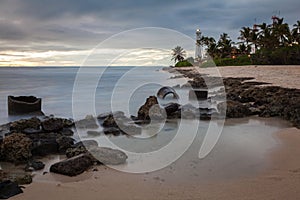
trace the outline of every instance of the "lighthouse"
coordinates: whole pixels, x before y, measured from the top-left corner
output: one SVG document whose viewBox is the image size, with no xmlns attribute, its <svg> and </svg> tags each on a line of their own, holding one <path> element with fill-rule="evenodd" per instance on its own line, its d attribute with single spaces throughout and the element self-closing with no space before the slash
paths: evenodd
<svg viewBox="0 0 300 200">
<path fill-rule="evenodd" d="M 201 63 L 202 58 L 201 43 L 201 33 L 200 29 L 197 29 L 196 32 L 196 42 L 195 57 L 195 61 L 199 63 L 200 61 Z"/>
</svg>

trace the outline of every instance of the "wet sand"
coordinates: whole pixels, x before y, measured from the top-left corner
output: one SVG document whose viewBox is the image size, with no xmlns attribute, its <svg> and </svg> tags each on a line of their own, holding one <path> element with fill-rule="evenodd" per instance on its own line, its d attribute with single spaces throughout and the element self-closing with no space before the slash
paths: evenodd
<svg viewBox="0 0 300 200">
<path fill-rule="evenodd" d="M 300 130 L 295 128 L 286 128 L 276 134 L 278 142 L 277 147 L 269 155 L 266 159 L 270 162 L 267 169 L 254 176 L 235 179 L 204 181 L 195 182 L 191 181 L 175 182 L 171 180 L 158 176 L 154 173 L 139 174 L 128 174 L 116 171 L 103 166 L 97 167 L 97 171 L 89 171 L 77 177 L 73 178 L 50 174 L 46 174 L 43 179 L 48 181 L 37 181 L 26 187 L 24 194 L 19 195 L 12 198 L 17 200 L 30 199 L 43 199 L 47 200 L 58 199 L 71 199 L 75 200 L 88 199 L 155 199 L 170 199 L 174 200 L 191 199 L 222 199 L 226 200 L 239 199 L 268 199 L 283 200 L 281 199 L 293 200 L 300 197 Z M 251 66 L 247 67 L 226 67 L 220 68 L 222 76 L 242 77 L 253 76 L 259 81 L 271 82 L 275 85 L 300 88 L 299 78 L 300 67 L 280 66 L 282 67 L 260 67 Z M 166 169 L 171 173 L 175 169 Z M 203 69 L 207 74 L 209 69 Z"/>
</svg>

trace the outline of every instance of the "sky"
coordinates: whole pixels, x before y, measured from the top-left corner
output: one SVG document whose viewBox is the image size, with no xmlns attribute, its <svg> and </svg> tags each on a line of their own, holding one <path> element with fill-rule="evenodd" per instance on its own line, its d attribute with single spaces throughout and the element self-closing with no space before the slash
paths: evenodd
<svg viewBox="0 0 300 200">
<path fill-rule="evenodd" d="M 149 42 L 145 45 L 145 38 L 152 37 L 151 32 L 161 42 L 169 39 L 166 33 L 174 34 L 181 33 L 183 37 L 187 36 L 194 40 L 196 28 L 200 28 L 203 35 L 217 37 L 225 31 L 236 42 L 241 26 L 251 26 L 255 23 L 271 22 L 271 16 L 275 14 L 285 18 L 286 22 L 292 25 L 300 18 L 299 10 L 300 6 L 300 0 L 222 0 L 188 0 L 184 1 L 174 0 L 44 0 L 0 0 L 0 66 L 78 66 L 83 65 L 90 55 L 95 53 L 95 47 L 98 51 L 99 59 L 92 64 L 103 65 L 109 63 L 110 59 L 102 60 L 109 57 L 113 59 L 113 65 L 156 65 L 160 63 L 171 63 L 170 58 L 169 45 L 163 45 L 163 42 L 149 50 Z M 138 30 L 145 27 L 156 27 L 146 33 Z M 189 55 L 193 54 L 193 42 L 191 42 L 190 47 L 187 51 Z M 174 41 L 174 47 L 181 43 L 178 37 L 178 42 Z M 105 47 L 100 44 L 107 40 Z M 114 45 L 114 43 L 121 43 L 124 45 Z M 132 48 L 131 44 L 139 44 Z M 117 33 L 118 37 L 114 37 Z"/>
</svg>

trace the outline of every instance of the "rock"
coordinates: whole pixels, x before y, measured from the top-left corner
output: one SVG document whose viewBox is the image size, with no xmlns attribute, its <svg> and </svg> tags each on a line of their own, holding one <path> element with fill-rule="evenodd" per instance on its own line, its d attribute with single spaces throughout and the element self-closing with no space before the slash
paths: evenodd
<svg viewBox="0 0 300 200">
<path fill-rule="evenodd" d="M 49 119 L 48 119 L 42 122 L 42 124 L 41 124 L 44 131 L 49 132 L 56 132 L 60 131 L 64 128 L 64 124 L 63 119 L 59 118 L 51 118 Z"/>
<path fill-rule="evenodd" d="M 75 148 L 81 146 L 88 148 L 88 149 L 92 147 L 98 147 L 98 142 L 94 140 L 83 140 L 85 141 L 81 141 L 75 144 L 74 144 L 72 148 Z"/>
<path fill-rule="evenodd" d="M 103 127 L 118 127 L 117 121 L 115 120 L 114 116 L 110 115 L 106 118 L 105 118 L 102 124 Z"/>
<path fill-rule="evenodd" d="M 11 123 L 10 126 L 10 130 L 16 132 L 23 132 L 23 130 L 29 128 L 37 130 L 41 129 L 40 128 L 41 122 L 38 118 L 34 117 L 33 118 L 27 119 L 22 119 Z"/>
<path fill-rule="evenodd" d="M 35 156 L 44 156 L 46 155 L 59 153 L 59 145 L 57 142 L 57 137 L 58 137 L 56 133 L 43 133 L 39 134 L 29 135 L 33 142 L 32 153 Z"/>
<path fill-rule="evenodd" d="M 58 145 L 58 151 L 61 153 L 65 153 L 67 149 L 72 147 L 74 145 L 74 141 L 75 141 L 73 138 L 65 136 L 61 136 L 57 138 L 56 141 Z"/>
<path fill-rule="evenodd" d="M 180 106 L 180 104 L 176 103 L 171 103 L 167 104 L 164 108 L 166 112 L 167 116 L 170 116 L 179 110 Z"/>
<path fill-rule="evenodd" d="M 28 174 L 24 174 L 26 175 L 18 176 L 14 179 L 14 183 L 15 182 L 20 185 L 27 185 L 32 183 L 32 176 Z"/>
<path fill-rule="evenodd" d="M 24 192 L 23 191 L 18 184 L 13 182 L 9 180 L 5 181 L 0 183 L 0 199 L 7 199 L 14 196 Z"/>
<path fill-rule="evenodd" d="M 3 136 L 1 137 L 6 136 L 10 134 L 11 134 L 10 128 L 10 124 L 12 123 L 6 123 L 8 124 L 4 124 L 0 126 L 0 136 Z"/>
<path fill-rule="evenodd" d="M 73 136 L 74 134 L 74 133 L 71 129 L 67 128 L 63 128 L 60 132 L 59 130 L 59 134 L 60 134 L 64 136 Z"/>
<path fill-rule="evenodd" d="M 107 135 L 111 134 L 117 136 L 121 134 L 121 130 L 119 128 L 113 127 L 107 127 L 109 128 L 104 128 L 103 131 L 103 133 Z"/>
<path fill-rule="evenodd" d="M 76 128 L 87 129 L 97 129 L 98 127 L 98 125 L 95 118 L 91 115 L 87 115 L 85 118 L 85 119 L 80 120 L 76 122 L 75 123 Z"/>
<path fill-rule="evenodd" d="M 27 128 L 22 131 L 22 132 L 27 135 L 33 134 L 37 134 L 42 132 L 42 130 L 40 129 Z"/>
<path fill-rule="evenodd" d="M 83 146 L 78 146 L 74 148 L 70 148 L 66 150 L 66 154 L 67 158 L 69 158 L 74 157 L 87 152 L 87 148 Z"/>
<path fill-rule="evenodd" d="M 124 164 L 126 161 L 128 157 L 127 156 L 125 153 L 119 150 L 109 148 L 105 147 L 96 147 L 98 148 L 93 148 L 90 150 L 89 151 L 92 156 L 99 162 L 103 164 L 111 165 L 115 165 Z"/>
<path fill-rule="evenodd" d="M 163 109 L 161 109 L 159 105 L 156 97 L 155 96 L 151 96 L 147 98 L 145 104 L 139 108 L 138 113 L 138 119 L 141 120 L 147 121 L 148 120 L 158 119 L 159 120 L 165 118 L 164 114 Z"/>
<path fill-rule="evenodd" d="M 108 117 L 111 116 L 115 117 L 116 118 L 120 118 L 125 117 L 124 112 L 120 111 L 115 111 L 117 112 L 109 112 L 100 114 L 96 117 L 98 118 L 96 119 L 103 120 Z"/>
<path fill-rule="evenodd" d="M 186 119 L 193 119 L 198 118 L 200 117 L 200 113 L 199 109 L 198 109 L 191 104 L 187 104 L 181 107 L 181 118 Z"/>
<path fill-rule="evenodd" d="M 81 154 L 81 155 L 76 156 L 54 164 L 50 167 L 50 172 L 56 173 L 69 176 L 76 176 L 82 173 L 86 170 L 93 165 L 93 163 L 92 159 L 89 155 L 85 154 Z"/>
<path fill-rule="evenodd" d="M 44 163 L 40 161 L 32 160 L 33 161 L 29 161 L 25 167 L 25 171 L 30 172 L 37 170 L 41 170 L 44 169 L 45 165 Z"/>
<path fill-rule="evenodd" d="M 87 134 L 90 136 L 97 137 L 95 136 L 100 136 L 101 134 L 101 132 L 97 131 L 87 131 Z"/>
<path fill-rule="evenodd" d="M 4 138 L 1 147 L 1 153 L 5 161 L 11 161 L 9 162 L 19 163 L 26 162 L 32 156 L 31 152 L 32 146 L 32 140 L 25 135 L 23 134 L 18 133 L 14 133 Z"/>
<path fill-rule="evenodd" d="M 251 115 L 251 112 L 248 107 L 239 102 L 232 101 L 229 101 L 225 102 L 219 103 L 217 107 L 220 112 L 220 113 L 225 115 L 226 113 L 226 117 L 231 118 L 238 118 L 245 117 Z"/>
<path fill-rule="evenodd" d="M 123 133 L 130 136 L 133 135 L 138 135 L 142 133 L 142 129 L 141 127 L 134 124 L 130 124 L 126 123 L 127 124 L 123 124 L 119 126 L 119 127 L 122 132 Z"/>
</svg>

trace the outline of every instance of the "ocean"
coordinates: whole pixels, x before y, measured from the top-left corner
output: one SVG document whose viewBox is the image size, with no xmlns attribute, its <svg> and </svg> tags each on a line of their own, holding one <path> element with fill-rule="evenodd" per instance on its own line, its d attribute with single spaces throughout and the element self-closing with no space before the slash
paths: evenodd
<svg viewBox="0 0 300 200">
<path fill-rule="evenodd" d="M 122 136 L 118 137 L 111 137 L 103 142 L 103 137 L 95 138 L 90 138 L 85 131 L 78 131 L 77 139 L 96 139 L 102 147 L 109 142 L 125 151 L 131 153 L 126 166 L 121 166 L 118 170 L 137 173 L 157 170 L 171 165 L 179 169 L 187 166 L 183 171 L 194 170 L 198 175 L 191 178 L 195 179 L 230 178 L 244 176 L 259 172 L 268 164 L 265 157 L 271 149 L 279 144 L 274 137 L 274 133 L 288 126 L 288 123 L 278 119 L 264 119 L 256 117 L 228 120 L 224 123 L 217 120 L 213 121 L 183 120 L 165 122 L 161 127 L 153 124 L 143 127 L 143 132 L 141 136 L 131 137 Z M 42 109 L 45 114 L 69 118 L 83 118 L 87 115 L 95 115 L 105 112 L 122 110 L 128 116 L 137 114 L 139 108 L 148 96 L 156 94 L 161 86 L 174 86 L 178 84 L 183 84 L 188 80 L 182 79 L 171 79 L 171 74 L 160 69 L 163 67 L 88 67 L 84 68 L 72 67 L 0 67 L 0 120 L 1 124 L 20 118 L 20 116 L 7 116 L 7 96 L 12 95 L 16 96 L 31 95 L 42 98 Z M 217 138 L 209 154 L 203 158 L 199 159 L 199 150 L 207 135 L 214 135 L 217 131 L 221 131 L 221 136 Z M 187 97 L 188 89 L 176 89 L 181 98 L 179 103 L 190 103 Z M 183 173 L 179 173 L 177 178 L 183 179 L 190 179 Z M 160 101 L 163 105 L 170 100 Z M 159 153 L 155 158 L 154 153 Z"/>
</svg>

